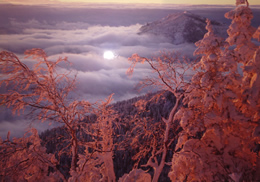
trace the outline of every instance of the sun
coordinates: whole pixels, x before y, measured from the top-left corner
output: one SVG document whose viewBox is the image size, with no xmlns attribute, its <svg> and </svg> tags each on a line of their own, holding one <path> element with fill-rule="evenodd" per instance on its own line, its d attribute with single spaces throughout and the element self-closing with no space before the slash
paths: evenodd
<svg viewBox="0 0 260 182">
<path fill-rule="evenodd" d="M 115 58 L 115 54 L 111 51 L 105 51 L 103 55 L 104 59 L 106 59 L 110 60 Z"/>
</svg>

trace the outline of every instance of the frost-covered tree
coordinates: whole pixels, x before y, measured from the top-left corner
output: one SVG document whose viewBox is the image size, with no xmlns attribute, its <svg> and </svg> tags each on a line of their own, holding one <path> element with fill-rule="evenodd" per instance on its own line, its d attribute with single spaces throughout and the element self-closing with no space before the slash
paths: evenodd
<svg viewBox="0 0 260 182">
<path fill-rule="evenodd" d="M 78 147 L 79 143 L 76 135 L 76 131 L 79 125 L 79 121 L 83 120 L 86 115 L 92 111 L 92 104 L 86 101 L 69 101 L 69 94 L 74 88 L 76 79 L 69 77 L 69 73 L 57 73 L 57 65 L 62 62 L 67 62 L 67 59 L 60 58 L 55 62 L 47 60 L 47 56 L 43 50 L 39 49 L 33 49 L 25 52 L 27 58 L 31 57 L 38 62 L 31 69 L 18 58 L 15 54 L 4 51 L 0 54 L 1 71 L 4 79 L 0 80 L 0 84 L 6 86 L 7 90 L 6 92 L 0 95 L 1 102 L 9 107 L 11 107 L 14 112 L 19 112 L 28 108 L 31 110 L 31 114 L 37 116 L 37 119 L 43 122 L 45 121 L 50 122 L 56 122 L 64 124 L 68 130 L 70 135 L 70 143 L 72 159 L 71 166 L 72 172 L 76 169 L 78 154 Z"/>
<path fill-rule="evenodd" d="M 120 178 L 119 177 L 119 182 L 133 182 L 131 181 L 138 182 L 151 182 L 151 176 L 147 173 L 144 171 L 140 169 L 134 169 L 128 174 L 126 174 Z"/>
<path fill-rule="evenodd" d="M 109 105 L 112 98 L 112 94 L 107 101 L 102 103 L 99 107 L 95 114 L 97 118 L 95 122 L 89 125 L 90 129 L 84 129 L 84 132 L 92 136 L 92 140 L 85 145 L 85 149 L 84 153 L 79 155 L 78 168 L 72 173 L 72 177 L 68 181 L 90 181 L 88 182 L 102 181 L 115 182 L 116 180 L 114 169 L 113 161 L 114 149 L 114 139 L 113 137 L 114 133 L 115 121 L 118 117 L 114 110 Z"/>
<path fill-rule="evenodd" d="M 241 4 L 246 4 L 248 6 L 249 5 L 247 0 L 236 0 L 236 4 L 237 6 Z"/>
<path fill-rule="evenodd" d="M 259 144 L 259 138 L 253 136 L 255 130 L 259 124 L 259 86 L 257 76 L 259 73 L 259 48 L 251 42 L 255 29 L 250 26 L 250 21 L 252 18 L 252 12 L 248 7 L 240 6 L 225 15 L 227 18 L 231 18 L 232 22 L 228 30 L 229 36 L 225 42 L 220 38 L 215 35 L 208 20 L 207 28 L 208 32 L 201 41 L 196 42 L 198 49 L 194 52 L 203 56 L 200 61 L 195 67 L 198 71 L 192 78 L 191 84 L 187 90 L 184 101 L 187 105 L 187 108 L 182 108 L 176 115 L 176 119 L 180 119 L 180 124 L 184 131 L 179 136 L 177 147 L 180 151 L 175 153 L 172 160 L 172 168 L 169 176 L 172 181 L 225 181 L 254 180 L 254 175 L 257 154 L 254 150 L 257 142 Z M 238 69 L 239 65 L 243 70 L 242 74 Z"/>
<path fill-rule="evenodd" d="M 153 123 L 151 118 L 143 119 L 145 118 L 140 119 L 137 114 L 133 119 L 135 127 L 134 126 L 131 132 L 135 134 L 132 143 L 132 147 L 137 147 L 139 151 L 134 157 L 135 160 L 145 158 L 148 154 L 150 156 L 146 164 L 140 167 L 152 167 L 154 171 L 152 181 L 154 182 L 158 181 L 164 167 L 167 163 L 166 159 L 167 153 L 171 145 L 175 139 L 176 133 L 178 129 L 178 124 L 174 123 L 174 117 L 177 111 L 181 104 L 181 100 L 188 83 L 188 74 L 192 66 L 192 62 L 188 62 L 188 59 L 175 52 L 162 52 L 159 56 L 151 58 L 140 57 L 139 55 L 135 54 L 129 58 L 132 64 L 129 69 L 127 73 L 132 73 L 136 64 L 139 63 L 146 63 L 150 66 L 154 73 L 154 75 L 148 77 L 141 81 L 139 85 L 142 88 L 152 86 L 158 88 L 162 90 L 171 92 L 175 96 L 176 100 L 173 107 L 170 112 L 167 119 L 162 117 L 161 122 L 157 123 Z M 142 100 L 137 103 L 140 112 L 145 112 L 145 106 L 147 102 Z M 171 137 L 169 136 L 171 131 Z"/>
<path fill-rule="evenodd" d="M 0 163 L 1 161 L 0 170 L 0 181 L 27 181 L 31 182 L 38 181 L 56 181 L 65 180 L 64 176 L 60 172 L 56 167 L 58 163 L 55 158 L 54 154 L 46 154 L 46 148 L 41 145 L 41 141 L 39 137 L 36 129 L 31 129 L 31 131 L 27 133 L 21 138 L 14 138 L 10 141 L 10 134 L 9 132 L 6 140 L 0 140 L 0 158 L 1 156 Z"/>
<path fill-rule="evenodd" d="M 2 87 L 6 87 L 6 92 L 0 94 L 1 103 L 13 109 L 14 112 L 26 111 L 30 109 L 30 115 L 36 116 L 39 121 L 54 122 L 63 124 L 69 136 L 65 140 L 70 144 L 66 146 L 58 153 L 68 152 L 71 157 L 70 175 L 74 177 L 78 170 L 78 169 L 83 170 L 78 162 L 79 160 L 79 149 L 83 147 L 89 153 L 93 153 L 101 147 L 102 147 L 100 156 L 106 156 L 102 159 L 105 165 L 103 169 L 99 168 L 98 170 L 107 170 L 106 175 L 110 181 L 115 181 L 113 166 L 112 153 L 113 140 L 111 131 L 112 123 L 114 117 L 107 118 L 113 114 L 113 109 L 106 110 L 111 98 L 106 103 L 91 103 L 85 100 L 79 101 L 71 99 L 71 92 L 75 87 L 75 77 L 72 78 L 69 72 L 60 71 L 58 65 L 63 62 L 68 62 L 66 58 L 59 58 L 56 62 L 49 61 L 47 56 L 43 50 L 39 49 L 33 49 L 25 52 L 27 58 L 32 57 L 37 63 L 31 69 L 25 64 L 13 53 L 4 51 L 0 53 L 0 66 L 2 77 L 0 84 Z M 79 132 L 83 131 L 89 134 L 96 135 L 97 127 L 99 127 L 101 135 L 92 137 L 93 141 L 98 145 L 91 145 L 91 141 L 85 141 L 79 137 Z M 90 114 L 95 114 L 98 119 L 94 124 L 83 122 Z M 106 127 L 111 128 L 106 131 Z"/>
<path fill-rule="evenodd" d="M 253 15 L 251 9 L 247 7 L 241 6 L 225 14 L 225 18 L 232 19 L 232 22 L 228 30 L 229 37 L 226 39 L 230 46 L 235 46 L 233 51 L 233 55 L 237 60 L 240 64 L 243 72 L 241 82 L 242 82 L 241 86 L 238 90 L 234 90 L 239 96 L 239 100 L 237 103 L 237 107 L 239 107 L 241 112 L 251 120 L 256 123 L 259 119 L 259 58 L 259 47 L 252 42 L 252 38 L 257 38 L 259 42 L 259 26 L 258 30 L 250 25 Z M 254 115 L 254 119 L 250 118 Z"/>
</svg>

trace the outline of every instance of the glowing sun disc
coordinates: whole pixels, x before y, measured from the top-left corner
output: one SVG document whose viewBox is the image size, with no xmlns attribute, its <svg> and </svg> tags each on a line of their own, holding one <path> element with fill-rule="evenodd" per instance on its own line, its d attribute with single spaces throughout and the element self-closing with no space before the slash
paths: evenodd
<svg viewBox="0 0 260 182">
<path fill-rule="evenodd" d="M 104 59 L 106 59 L 110 60 L 115 58 L 115 56 L 113 52 L 111 51 L 105 51 L 103 55 Z"/>
</svg>

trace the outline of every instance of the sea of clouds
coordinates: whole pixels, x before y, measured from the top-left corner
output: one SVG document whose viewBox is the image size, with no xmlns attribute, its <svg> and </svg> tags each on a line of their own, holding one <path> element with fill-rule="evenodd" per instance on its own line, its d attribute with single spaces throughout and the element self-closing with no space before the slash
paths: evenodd
<svg viewBox="0 0 260 182">
<path fill-rule="evenodd" d="M 0 50 L 6 50 L 16 53 L 20 59 L 30 65 L 34 64 L 34 60 L 25 60 L 23 54 L 25 50 L 35 48 L 40 48 L 44 50 L 48 56 L 48 60 L 55 60 L 61 57 L 67 57 L 73 66 L 68 67 L 61 65 L 60 71 L 72 71 L 72 73 L 77 75 L 77 88 L 74 94 L 76 99 L 82 100 L 83 99 L 93 102 L 99 100 L 103 100 L 114 92 L 114 101 L 125 100 L 145 93 L 147 91 L 139 92 L 134 88 L 141 79 L 152 74 L 147 64 L 139 65 L 131 77 L 127 76 L 126 72 L 130 65 L 128 59 L 132 54 L 137 53 L 142 56 L 151 57 L 159 53 L 159 51 L 177 51 L 192 57 L 193 51 L 197 48 L 192 44 L 187 44 L 173 45 L 167 38 L 143 34 L 138 34 L 140 27 L 146 23 L 160 19 L 172 13 L 187 10 L 197 13 L 203 16 L 227 23 L 223 14 L 233 7 L 218 6 L 214 8 L 210 7 L 186 6 L 170 6 L 158 7 L 154 6 L 149 8 L 133 6 L 130 7 L 118 5 L 100 6 L 83 6 L 67 7 L 51 6 L 34 6 L 10 5 L 0 5 Z M 23 117 L 13 116 L 9 110 L 1 106 L 0 125 L 0 136 L 3 137 L 9 129 L 14 136 L 21 136 L 25 129 L 32 122 Z M 108 60 L 103 58 L 103 53 L 107 50 L 113 51 L 116 55 L 116 59 Z M 41 131 L 49 127 L 45 125 L 36 125 Z M 258 16 L 260 11 L 255 10 Z M 254 24 L 258 23 L 255 19 Z"/>
</svg>

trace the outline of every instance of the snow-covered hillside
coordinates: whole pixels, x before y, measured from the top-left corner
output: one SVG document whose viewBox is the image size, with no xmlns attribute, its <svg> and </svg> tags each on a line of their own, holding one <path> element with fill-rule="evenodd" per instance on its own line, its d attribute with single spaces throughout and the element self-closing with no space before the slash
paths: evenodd
<svg viewBox="0 0 260 182">
<path fill-rule="evenodd" d="M 173 44 L 190 43 L 194 43 L 199 40 L 203 38 L 204 34 L 207 32 L 205 28 L 206 24 L 206 18 L 200 16 L 186 11 L 179 13 L 171 14 L 166 17 L 162 18 L 161 20 L 155 21 L 151 23 L 148 23 L 140 28 L 140 30 L 139 34 L 142 34 L 146 33 L 151 34 L 158 36 L 164 36 L 170 39 L 170 40 Z M 216 34 L 226 37 L 226 31 L 228 27 L 228 26 L 220 22 L 215 21 L 211 21 Z"/>
</svg>

